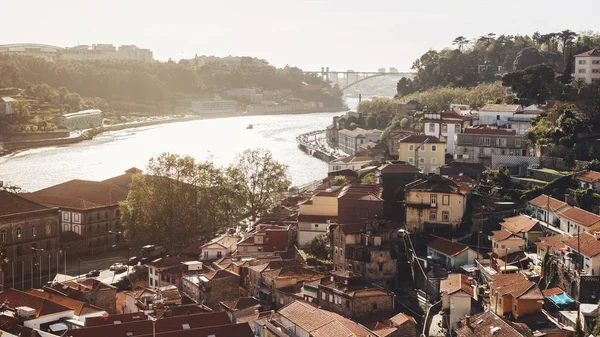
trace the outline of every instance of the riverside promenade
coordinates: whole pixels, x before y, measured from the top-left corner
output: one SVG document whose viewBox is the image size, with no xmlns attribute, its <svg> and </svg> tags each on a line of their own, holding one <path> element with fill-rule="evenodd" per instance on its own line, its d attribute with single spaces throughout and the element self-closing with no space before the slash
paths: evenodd
<svg viewBox="0 0 600 337">
<path fill-rule="evenodd" d="M 329 146 L 326 141 L 326 130 L 318 130 L 296 136 L 296 139 L 299 149 L 308 154 L 325 161 L 330 162 L 347 156 L 348 155 L 337 149 L 334 149 Z"/>
</svg>

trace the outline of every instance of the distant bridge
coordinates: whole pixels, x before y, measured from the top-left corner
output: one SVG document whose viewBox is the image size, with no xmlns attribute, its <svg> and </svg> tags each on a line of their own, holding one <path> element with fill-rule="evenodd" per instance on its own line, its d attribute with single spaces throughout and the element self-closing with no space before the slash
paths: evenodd
<svg viewBox="0 0 600 337">
<path fill-rule="evenodd" d="M 387 76 L 402 77 L 407 77 L 412 78 L 416 73 L 404 72 L 398 72 L 392 68 L 390 72 L 386 72 L 385 69 L 381 69 L 377 72 L 367 71 L 355 71 L 351 70 L 345 71 L 330 71 L 328 67 L 322 67 L 320 71 L 305 71 L 304 73 L 317 75 L 325 81 L 337 84 L 340 88 L 341 91 L 346 90 L 357 84 L 374 78 Z"/>
</svg>

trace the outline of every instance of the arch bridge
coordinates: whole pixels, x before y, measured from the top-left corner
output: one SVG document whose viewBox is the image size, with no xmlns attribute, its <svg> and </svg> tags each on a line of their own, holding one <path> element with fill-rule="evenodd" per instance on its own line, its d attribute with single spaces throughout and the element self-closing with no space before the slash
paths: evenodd
<svg viewBox="0 0 600 337">
<path fill-rule="evenodd" d="M 345 71 L 330 71 L 328 67 L 322 67 L 320 71 L 305 71 L 304 73 L 317 75 L 324 80 L 338 85 L 341 91 L 346 90 L 360 83 L 374 78 L 388 76 L 399 77 L 397 78 L 405 77 L 412 78 L 416 73 L 404 72 L 398 72 L 393 70 L 389 72 L 387 72 L 383 69 L 377 72 L 363 71 L 355 71 L 351 70 Z"/>
</svg>

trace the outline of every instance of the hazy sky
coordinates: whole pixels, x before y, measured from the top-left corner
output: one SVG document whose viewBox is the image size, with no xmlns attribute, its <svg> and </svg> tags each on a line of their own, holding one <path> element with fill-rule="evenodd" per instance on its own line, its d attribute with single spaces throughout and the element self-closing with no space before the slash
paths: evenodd
<svg viewBox="0 0 600 337">
<path fill-rule="evenodd" d="M 543 33 L 568 29 L 576 31 L 599 30 L 600 0 L 580 0 L 577 4 L 554 0 L 508 0 L 500 1 L 481 0 L 423 0 L 417 1 L 395 0 L 172 0 L 24 0 L 12 1 L 6 0 L 0 25 L 0 43 L 32 42 L 64 46 L 101 43 L 132 44 L 153 50 L 155 58 L 162 60 L 188 58 L 196 54 L 254 56 L 265 59 L 277 66 L 294 65 L 307 70 L 316 70 L 328 65 L 333 70 L 375 70 L 380 67 L 395 67 L 407 71 L 414 60 L 430 48 L 449 47 L 454 38 L 461 35 L 471 38 L 493 32 L 497 34 L 530 34 L 537 30 Z"/>
</svg>

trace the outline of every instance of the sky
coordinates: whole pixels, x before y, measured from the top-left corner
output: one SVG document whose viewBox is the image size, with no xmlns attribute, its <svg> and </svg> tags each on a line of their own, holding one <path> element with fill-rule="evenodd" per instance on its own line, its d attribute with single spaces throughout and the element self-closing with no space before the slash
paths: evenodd
<svg viewBox="0 0 600 337">
<path fill-rule="evenodd" d="M 142 48 L 152 49 L 157 60 L 190 58 L 195 55 L 238 56 L 252 56 L 262 58 L 277 66 L 293 65 L 306 70 L 318 70 L 326 65 L 332 70 L 374 71 L 379 68 L 395 67 L 402 71 L 409 71 L 413 61 L 428 50 L 449 47 L 457 36 L 473 38 L 490 33 L 511 35 L 554 32 L 569 29 L 577 32 L 587 30 L 599 31 L 600 0 L 580 0 L 576 7 L 562 1 L 552 0 L 505 0 L 500 2 L 487 0 L 424 0 L 416 1 L 394 0 L 160 0 L 6 0 L 3 13 L 19 13 L 6 15 L 0 21 L 0 43 L 40 43 L 64 47 L 80 44 L 134 44 Z"/>
</svg>

